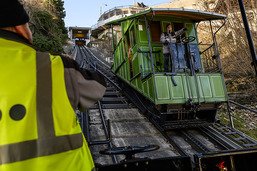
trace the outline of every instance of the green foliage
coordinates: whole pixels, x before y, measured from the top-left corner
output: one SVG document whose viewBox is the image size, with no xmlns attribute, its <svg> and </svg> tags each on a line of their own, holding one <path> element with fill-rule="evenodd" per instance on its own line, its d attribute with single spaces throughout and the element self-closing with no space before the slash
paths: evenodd
<svg viewBox="0 0 257 171">
<path fill-rule="evenodd" d="M 232 117 L 233 115 L 233 120 L 235 128 L 241 131 L 251 137 L 257 140 L 257 131 L 256 126 L 254 129 L 252 126 L 251 127 L 249 123 L 255 119 L 251 119 L 251 117 L 254 118 L 254 114 L 249 112 L 250 111 L 242 110 L 234 108 L 231 112 Z M 218 115 L 221 122 L 222 123 L 226 125 L 229 125 L 229 119 L 227 111 L 226 106 L 222 106 L 220 110 L 218 111 Z M 248 116 L 247 114 L 248 112 Z"/>
<path fill-rule="evenodd" d="M 41 34 L 35 33 L 33 41 L 34 46 L 39 50 L 42 51 L 48 51 L 52 53 L 53 54 L 58 54 L 63 51 L 62 47 L 62 43 L 60 42 L 62 42 L 60 38 L 56 36 L 54 37 L 48 37 Z"/>
<path fill-rule="evenodd" d="M 64 4 L 63 0 L 48 0 L 48 3 L 52 5 L 54 8 L 53 12 L 54 12 L 57 17 L 61 19 L 64 19 L 66 15 L 65 11 Z"/>
<path fill-rule="evenodd" d="M 51 4 L 54 9 L 53 8 L 52 12 L 56 18 L 56 23 L 59 27 L 60 28 L 61 28 L 63 34 L 67 34 L 67 31 L 65 27 L 64 19 L 66 15 L 66 14 L 64 6 L 64 1 L 62 0 L 48 0 L 48 3 Z"/>
<path fill-rule="evenodd" d="M 62 46 L 66 43 L 67 38 L 67 31 L 65 27 L 64 21 L 65 13 L 62 0 L 48 0 L 44 5 L 44 6 L 40 8 L 33 6 L 30 7 L 31 10 L 30 13 L 31 22 L 30 27 L 32 31 L 33 35 L 33 43 L 37 50 L 42 51 L 48 51 L 53 54 L 59 54 L 63 52 L 63 50 Z"/>
</svg>

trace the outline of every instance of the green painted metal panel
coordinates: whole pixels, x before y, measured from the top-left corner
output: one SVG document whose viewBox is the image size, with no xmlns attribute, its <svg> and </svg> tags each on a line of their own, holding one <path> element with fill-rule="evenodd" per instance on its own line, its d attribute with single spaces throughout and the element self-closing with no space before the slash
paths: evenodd
<svg viewBox="0 0 257 171">
<path fill-rule="evenodd" d="M 224 98 L 225 94 L 222 82 L 222 80 L 221 76 L 217 76 L 214 75 L 210 76 L 212 89 L 213 91 L 213 97 L 218 98 Z"/>
<path fill-rule="evenodd" d="M 149 92 L 149 98 L 153 100 L 154 102 L 155 100 L 155 95 L 154 84 L 153 77 L 155 76 L 152 75 L 147 81 L 148 90 Z"/>
<path fill-rule="evenodd" d="M 132 63 L 133 67 L 133 71 L 134 75 L 136 75 L 140 73 L 141 72 L 140 69 L 140 58 L 138 57 L 138 53 L 135 53 L 133 56 Z"/>
<path fill-rule="evenodd" d="M 127 80 L 130 80 L 131 79 L 130 74 L 130 66 L 128 61 L 127 59 L 126 66 L 126 70 Z"/>
<path fill-rule="evenodd" d="M 124 77 L 122 78 L 126 78 L 126 76 L 124 64 L 123 65 L 120 69 L 120 74 Z"/>
<path fill-rule="evenodd" d="M 125 64 L 123 64 L 119 69 L 119 74 L 123 76 L 122 77 L 126 79 L 124 72 L 125 66 Z"/>
<path fill-rule="evenodd" d="M 185 82 L 184 86 L 186 93 L 187 94 L 186 99 L 191 98 L 193 99 L 193 102 L 210 102 L 221 101 L 225 101 L 225 93 L 222 82 L 222 78 L 221 75 L 212 76 L 214 75 L 212 74 L 197 74 L 195 78 L 195 76 L 185 76 L 184 74 L 184 82 Z"/>
<path fill-rule="evenodd" d="M 142 60 L 142 73 L 143 75 L 142 74 L 143 78 L 145 74 L 146 75 L 151 72 L 151 62 L 149 53 L 141 53 L 144 52 L 148 52 L 149 50 L 149 48 L 147 47 L 141 46 L 140 49 L 142 52 L 139 52 L 139 56 Z"/>
<path fill-rule="evenodd" d="M 143 88 L 142 79 L 141 81 L 140 77 L 135 78 L 137 79 L 137 84 L 140 91 L 141 92 L 143 92 Z"/>
<path fill-rule="evenodd" d="M 199 102 L 198 101 L 200 97 L 200 87 L 198 83 L 197 81 L 196 83 L 196 78 L 198 82 L 198 80 L 197 77 L 193 76 L 185 75 L 183 75 L 184 83 L 184 87 L 186 92 L 185 101 L 189 100 L 187 99 L 192 99 L 194 103 L 195 102 Z"/>
<path fill-rule="evenodd" d="M 169 88 L 170 88 L 168 82 L 167 76 L 155 76 L 156 92 L 156 96 L 157 100 L 168 99 L 170 99 L 170 95 Z"/>
<path fill-rule="evenodd" d="M 123 51 L 123 42 L 119 47 L 119 52 L 120 58 L 119 65 L 121 65 L 125 58 L 125 53 Z"/>
<path fill-rule="evenodd" d="M 120 48 L 121 50 L 120 45 L 117 50 L 116 56 L 117 55 L 118 56 L 117 59 L 117 68 L 120 64 L 121 66 L 121 60 L 122 56 L 120 54 Z"/>
<path fill-rule="evenodd" d="M 133 20 L 127 20 L 121 23 L 122 32 L 123 34 L 126 33 L 130 25 L 132 24 Z"/>
<path fill-rule="evenodd" d="M 130 80 L 129 66 L 128 60 L 126 60 L 126 62 L 124 66 L 124 72 L 126 80 Z"/>
<path fill-rule="evenodd" d="M 137 53 L 139 68 L 139 70 L 141 74 L 141 78 L 143 75 L 143 58 L 142 54 L 138 53 Z"/>
<path fill-rule="evenodd" d="M 195 103 L 200 102 L 208 103 L 217 102 L 222 102 L 226 101 L 225 91 L 222 82 L 222 76 L 219 74 L 198 74 L 195 76 L 191 76 L 183 74 L 178 74 L 174 77 L 175 83 L 176 81 L 177 86 L 174 85 L 171 80 L 171 76 L 165 76 L 161 74 L 155 74 L 156 88 L 156 93 L 157 95 L 155 99 L 155 104 L 173 104 L 186 103 L 190 97 Z"/>
<path fill-rule="evenodd" d="M 149 91 L 148 87 L 148 83 L 149 82 L 146 81 L 142 82 L 143 93 L 147 98 L 149 94 L 149 93 L 148 89 Z"/>
<path fill-rule="evenodd" d="M 185 91 L 185 99 L 189 99 L 189 97 L 191 97 L 192 92 L 190 86 L 190 84 L 187 78 L 184 74 L 181 74 L 182 77 L 183 87 Z"/>
<path fill-rule="evenodd" d="M 116 59 L 120 56 L 117 55 L 117 49 L 114 53 L 114 61 L 112 70 L 115 71 L 117 67 L 118 64 L 117 63 L 118 60 Z"/>
<path fill-rule="evenodd" d="M 124 43 L 121 41 L 116 48 L 114 54 L 114 62 L 112 70 L 117 72 L 118 73 L 119 73 L 124 76 L 124 75 L 123 71 L 116 71 L 118 68 L 118 70 L 122 70 L 122 68 L 124 66 L 120 67 L 122 66 L 120 65 L 124 65 L 124 53 L 123 51 Z"/>
<path fill-rule="evenodd" d="M 138 32 L 139 42 L 142 43 L 147 43 L 148 41 L 147 34 L 146 30 L 145 23 L 144 21 L 139 21 L 138 28 Z"/>
<path fill-rule="evenodd" d="M 212 89 L 210 81 L 210 77 L 207 75 L 201 75 L 198 77 L 200 90 L 201 96 L 203 98 L 211 98 L 213 97 L 212 93 Z"/>
<path fill-rule="evenodd" d="M 178 74 L 173 78 L 176 82 L 177 86 L 173 85 L 171 80 L 171 76 L 165 76 L 162 74 L 157 74 L 154 76 L 152 76 L 142 82 L 143 81 L 139 77 L 130 82 L 132 86 L 142 93 L 156 104 L 182 104 L 187 102 L 189 98 L 193 96 L 193 102 L 197 103 L 198 102 L 210 103 L 217 102 L 222 102 L 226 101 L 225 91 L 223 87 L 222 78 L 221 74 L 197 74 L 197 77 L 191 76 L 187 76 L 184 74 Z M 199 98 L 197 97 L 196 90 L 196 86 L 195 77 L 197 81 L 199 92 Z M 154 78 L 155 80 L 156 86 L 154 86 Z M 191 95 L 188 95 L 188 91 L 190 91 Z M 189 88 L 186 84 L 190 85 Z M 153 89 L 156 88 L 156 90 Z"/>
<path fill-rule="evenodd" d="M 116 74 L 117 72 L 117 75 L 119 75 L 123 77 L 124 79 L 124 75 L 122 73 L 122 67 L 121 67 L 117 70 Z"/>
<path fill-rule="evenodd" d="M 185 98 L 185 94 L 183 85 L 183 81 L 182 76 L 174 76 L 174 79 L 177 85 L 176 87 L 172 82 L 171 77 L 172 76 L 167 76 L 167 78 L 169 82 L 169 90 L 170 88 L 171 99 L 175 100 L 178 99 L 183 99 Z"/>
<path fill-rule="evenodd" d="M 190 77 L 186 77 L 186 79 L 189 83 L 189 88 L 191 93 L 190 96 L 191 98 L 195 98 L 196 99 L 198 95 L 198 92 L 200 91 L 197 90 L 195 78 L 194 76 L 188 76 Z"/>
<path fill-rule="evenodd" d="M 153 53 L 154 51 L 153 56 L 154 64 L 155 72 L 162 72 L 164 67 L 163 66 L 163 61 L 162 46 L 160 45 L 153 45 Z"/>
</svg>

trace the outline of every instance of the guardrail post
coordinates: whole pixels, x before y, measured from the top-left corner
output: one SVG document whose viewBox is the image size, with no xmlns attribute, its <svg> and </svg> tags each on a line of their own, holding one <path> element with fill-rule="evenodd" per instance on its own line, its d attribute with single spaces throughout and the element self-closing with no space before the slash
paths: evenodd
<svg viewBox="0 0 257 171">
<path fill-rule="evenodd" d="M 231 127 L 234 128 L 233 116 L 232 116 L 230 108 L 230 104 L 228 100 L 227 103 L 227 107 L 228 113 L 230 124 Z"/>
</svg>

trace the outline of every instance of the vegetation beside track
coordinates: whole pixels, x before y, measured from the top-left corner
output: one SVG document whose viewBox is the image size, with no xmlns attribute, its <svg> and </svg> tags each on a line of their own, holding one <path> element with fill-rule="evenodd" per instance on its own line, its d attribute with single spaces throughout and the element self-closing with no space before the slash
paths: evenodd
<svg viewBox="0 0 257 171">
<path fill-rule="evenodd" d="M 53 54 L 58 54 L 62 52 L 63 50 L 63 46 L 66 42 L 68 38 L 67 35 L 67 31 L 65 27 L 64 20 L 65 15 L 64 4 L 63 0 L 44 0 L 46 1 L 38 0 L 34 0 L 32 1 L 28 0 L 24 0 L 24 4 L 29 14 L 30 18 L 30 27 L 32 31 L 33 35 L 33 44 L 37 50 L 44 51 L 48 51 L 52 53 Z"/>
<path fill-rule="evenodd" d="M 243 132 L 253 138 L 257 140 L 257 119 L 256 114 L 244 109 L 241 109 L 232 105 L 231 106 L 231 115 L 232 113 L 235 128 Z M 228 125 L 230 124 L 228 115 L 227 110 L 227 106 L 223 105 L 221 108 L 218 112 L 218 117 L 219 115 L 220 120 L 223 124 Z M 253 103 L 251 106 L 247 106 L 250 108 L 255 107 L 255 111 L 257 107 L 257 106 L 256 102 L 255 105 Z"/>
</svg>

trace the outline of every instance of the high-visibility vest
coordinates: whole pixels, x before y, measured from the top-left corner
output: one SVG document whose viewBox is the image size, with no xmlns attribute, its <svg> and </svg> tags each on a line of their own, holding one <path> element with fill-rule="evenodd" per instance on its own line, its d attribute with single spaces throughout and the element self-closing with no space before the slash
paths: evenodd
<svg viewBox="0 0 257 171">
<path fill-rule="evenodd" d="M 0 38 L 0 171 L 90 171 L 95 167 L 88 147 L 73 109 L 69 101 L 66 91 L 64 76 L 64 67 L 60 56 L 50 56 L 42 53 L 38 53 L 32 48 L 25 44 Z"/>
</svg>

